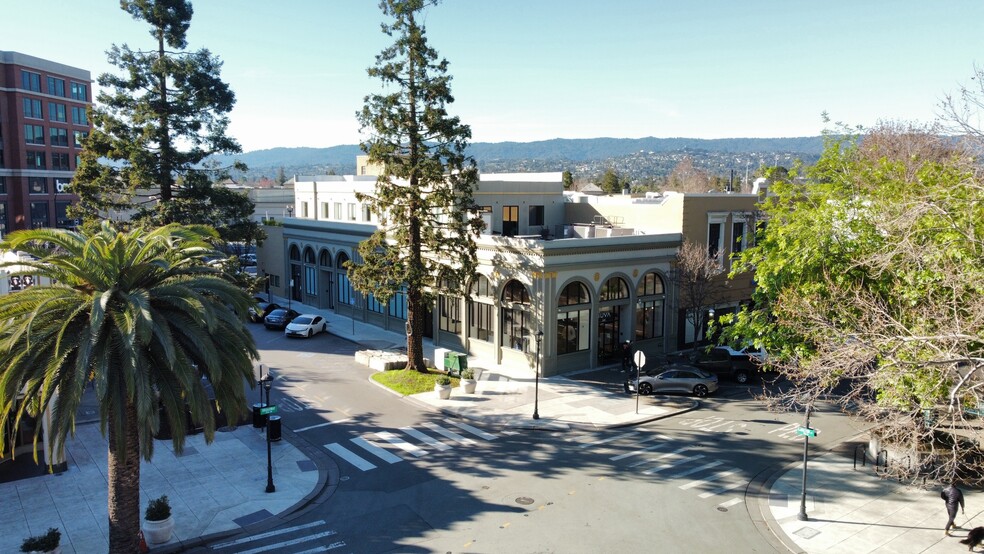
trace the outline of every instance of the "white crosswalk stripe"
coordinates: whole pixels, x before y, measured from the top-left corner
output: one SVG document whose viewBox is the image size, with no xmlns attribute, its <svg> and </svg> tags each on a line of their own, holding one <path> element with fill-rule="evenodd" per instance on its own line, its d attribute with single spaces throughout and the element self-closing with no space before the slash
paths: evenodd
<svg viewBox="0 0 984 554">
<path fill-rule="evenodd" d="M 715 467 L 723 463 L 723 461 L 717 460 L 685 471 L 672 474 L 670 478 L 678 478 L 690 475 L 710 468 Z"/>
<path fill-rule="evenodd" d="M 736 473 L 736 470 L 729 470 L 727 471 L 719 472 L 708 477 L 707 478 L 695 480 L 679 487 L 680 489 L 685 490 L 716 481 Z"/>
<path fill-rule="evenodd" d="M 684 446 L 671 452 L 663 454 L 654 458 L 650 458 L 637 462 L 633 463 L 630 467 L 635 467 L 646 464 L 651 463 L 655 461 L 676 455 L 690 449 L 690 446 Z"/>
<path fill-rule="evenodd" d="M 633 431 L 615 436 L 609 437 L 580 445 L 581 448 L 585 448 L 602 445 L 611 442 L 625 438 L 631 437 L 639 433 L 637 431 Z"/>
<path fill-rule="evenodd" d="M 351 439 L 351 441 L 373 455 L 391 464 L 397 463 L 404 460 L 400 457 L 377 445 L 364 436 Z"/>
<path fill-rule="evenodd" d="M 640 454 L 664 447 L 667 444 L 662 443 L 653 445 L 646 448 L 614 456 L 609 458 L 611 461 L 616 461 Z M 637 445 L 659 438 L 667 440 L 671 440 L 670 438 L 664 435 L 655 435 L 637 442 Z"/>
<path fill-rule="evenodd" d="M 370 460 L 376 458 L 391 465 L 405 460 L 386 447 L 394 448 L 416 458 L 422 458 L 433 451 L 444 452 L 450 450 L 456 445 L 476 445 L 476 441 L 448 428 L 429 422 L 420 424 L 432 434 L 410 427 L 403 427 L 399 429 L 405 436 L 385 429 L 350 439 L 351 443 L 359 447 L 355 452 L 341 443 L 324 444 L 325 448 L 361 471 L 369 471 L 377 468 L 377 464 Z M 459 429 L 488 441 L 494 440 L 498 437 L 469 424 L 448 421 Z M 372 438 L 377 438 L 385 443 L 375 443 Z M 321 427 L 323 423 L 310 428 Z M 411 442 L 408 437 L 417 442 Z"/>
<path fill-rule="evenodd" d="M 238 554 L 258 554 L 270 552 L 284 553 L 293 552 L 297 554 L 312 554 L 326 552 L 347 546 L 345 540 L 335 540 L 329 544 L 327 538 L 332 537 L 338 538 L 338 531 L 325 529 L 326 523 L 323 519 L 313 522 L 274 530 L 211 545 L 210 549 L 214 551 L 229 551 Z M 320 545 L 314 548 L 309 548 L 311 542 Z M 296 551 L 291 547 L 297 547 L 303 549 Z"/>
<path fill-rule="evenodd" d="M 417 457 L 420 457 L 426 455 L 426 451 L 407 442 L 400 437 L 389 432 L 380 431 L 375 433 L 378 437 L 411 454 Z"/>
<path fill-rule="evenodd" d="M 399 430 L 440 451 L 446 451 L 451 449 L 451 447 L 444 443 L 411 427 L 404 427 Z"/>
<path fill-rule="evenodd" d="M 714 490 L 702 493 L 698 496 L 701 498 L 709 498 L 713 496 L 719 495 L 723 493 L 739 487 L 745 485 L 745 483 L 741 481 L 735 481 Z"/>
<path fill-rule="evenodd" d="M 704 457 L 703 453 L 694 456 L 681 458 L 675 461 L 643 471 L 643 474 L 647 475 L 651 475 L 687 462 L 693 461 Z"/>
</svg>

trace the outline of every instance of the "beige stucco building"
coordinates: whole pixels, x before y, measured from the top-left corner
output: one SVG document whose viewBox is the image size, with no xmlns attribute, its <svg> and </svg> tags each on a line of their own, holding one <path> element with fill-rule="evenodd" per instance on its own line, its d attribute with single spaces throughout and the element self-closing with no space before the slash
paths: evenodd
<svg viewBox="0 0 984 554">
<path fill-rule="evenodd" d="M 674 259 L 684 240 L 704 242 L 726 271 L 732 254 L 751 243 L 757 214 L 758 195 L 729 193 L 592 196 L 564 191 L 560 173 L 482 174 L 473 196 L 487 228 L 477 240 L 479 267 L 467 297 L 440 297 L 429 313 L 424 334 L 438 346 L 469 353 L 477 363 L 536 366 L 537 333 L 543 331 L 540 350 L 542 375 L 616 363 L 619 342 L 628 340 L 649 356 L 677 350 L 700 336 L 684 316 L 674 282 Z M 323 176 L 295 179 L 294 213 L 281 226 L 267 227 L 268 238 L 258 252 L 260 274 L 269 276 L 272 293 L 402 333 L 406 315 L 405 297 L 398 294 L 384 304 L 351 288 L 343 264 L 357 255 L 357 245 L 376 229 L 377 217 L 357 201 L 356 192 L 372 192 L 376 177 L 367 174 L 355 176 Z M 727 311 L 750 297 L 753 283 L 748 275 L 734 280 L 715 310 Z"/>
</svg>

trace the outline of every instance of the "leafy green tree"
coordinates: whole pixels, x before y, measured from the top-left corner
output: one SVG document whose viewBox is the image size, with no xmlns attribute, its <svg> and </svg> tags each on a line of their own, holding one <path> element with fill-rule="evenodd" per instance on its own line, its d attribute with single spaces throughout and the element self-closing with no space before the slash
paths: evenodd
<svg viewBox="0 0 984 554">
<path fill-rule="evenodd" d="M 562 174 L 562 181 L 564 184 L 564 190 L 573 190 L 574 182 L 573 174 L 568 170 L 564 170 Z"/>
<path fill-rule="evenodd" d="M 153 437 L 161 424 L 161 406 L 172 431 L 174 448 L 180 452 L 184 439 L 186 405 L 195 422 L 202 424 L 207 442 L 213 440 L 215 429 L 214 411 L 202 379 L 210 381 L 217 405 L 230 421 L 238 421 L 246 412 L 244 382 L 253 385 L 252 363 L 258 356 L 252 336 L 236 312 L 245 314 L 251 298 L 225 276 L 200 261 L 212 251 L 207 241 L 214 238 L 214 231 L 203 227 L 174 225 L 120 232 L 105 221 L 95 233 L 45 229 L 13 232 L 1 246 L 5 250 L 20 250 L 36 256 L 37 260 L 16 262 L 50 285 L 38 285 L 0 297 L 0 426 L 15 425 L 27 414 L 53 409 L 54 432 L 45 437 L 46 449 L 57 448 L 63 456 L 65 438 L 74 431 L 75 415 L 86 385 L 93 381 L 100 408 L 101 431 L 108 434 L 109 528 L 110 552 L 136 553 L 140 526 L 139 476 L 141 456 L 149 461 L 153 453 Z M 0 435 L 0 451 L 8 452 L 14 447 L 5 433 Z M 40 432 L 35 431 L 35 457 Z"/>
<path fill-rule="evenodd" d="M 984 367 L 984 203 L 980 202 L 984 188 L 974 159 L 940 136 L 937 129 L 887 123 L 861 136 L 831 136 L 819 162 L 806 173 L 806 184 L 773 171 L 774 185 L 763 207 L 768 222 L 756 245 L 744 252 L 732 272 L 755 269 L 754 308 L 741 311 L 726 332 L 736 342 L 750 339 L 769 349 L 771 361 L 795 386 L 774 398 L 777 406 L 802 408 L 829 397 L 866 420 L 877 422 L 882 437 L 912 451 L 913 466 L 940 479 L 981 476 L 982 462 L 972 451 L 982 438 L 980 426 L 963 420 L 967 409 L 978 410 L 983 399 L 979 377 Z"/>
<path fill-rule="evenodd" d="M 620 175 L 612 168 L 608 168 L 603 175 L 599 184 L 599 188 L 610 194 L 621 194 L 624 182 Z"/>
<path fill-rule="evenodd" d="M 448 113 L 445 106 L 453 101 L 447 62 L 428 44 L 424 26 L 417 21 L 428 0 L 382 0 L 379 8 L 394 21 L 383 25 L 383 32 L 396 40 L 376 57 L 376 65 L 368 69 L 369 76 L 379 78 L 390 93 L 366 95 L 364 108 L 357 115 L 363 129 L 369 129 L 372 138 L 360 144 L 372 163 L 382 167 L 373 195 L 358 195 L 381 218 L 378 230 L 358 247 L 361 260 L 349 264 L 349 274 L 356 289 L 386 302 L 404 287 L 406 292 L 409 368 L 426 372 L 422 348 L 425 312 L 439 292 L 461 294 L 458 288 L 475 274 L 476 250 L 474 239 L 483 225 L 480 218 L 469 213 L 473 206 L 473 188 L 478 178 L 476 162 L 463 153 L 471 136 L 470 128 Z"/>
<path fill-rule="evenodd" d="M 71 212 L 92 226 L 113 211 L 137 210 L 134 219 L 157 224 L 176 222 L 210 224 L 231 221 L 242 215 L 242 199 L 228 193 L 224 187 L 213 186 L 212 169 L 203 169 L 202 165 L 211 155 L 239 153 L 241 149 L 237 142 L 226 135 L 229 114 L 235 102 L 235 95 L 219 76 L 221 62 L 206 49 L 188 53 L 186 37 L 193 11 L 188 0 L 121 0 L 121 8 L 136 19 L 148 23 L 156 48 L 149 50 L 135 50 L 126 45 L 113 45 L 108 54 L 109 61 L 121 70 L 122 75 L 102 74 L 97 82 L 104 87 L 90 113 L 94 128 L 83 149 L 81 161 L 71 186 L 80 199 Z M 151 190 L 155 198 L 140 205 L 132 205 L 135 190 Z"/>
</svg>

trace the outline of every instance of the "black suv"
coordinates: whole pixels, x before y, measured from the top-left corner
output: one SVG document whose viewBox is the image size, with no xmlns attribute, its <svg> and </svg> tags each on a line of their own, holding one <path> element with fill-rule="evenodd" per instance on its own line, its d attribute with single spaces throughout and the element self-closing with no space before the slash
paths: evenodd
<svg viewBox="0 0 984 554">
<path fill-rule="evenodd" d="M 753 360 L 747 355 L 732 355 L 728 348 L 716 347 L 709 350 L 701 348 L 695 351 L 678 353 L 679 358 L 683 361 L 710 373 L 730 378 L 734 382 L 741 384 L 748 383 L 751 377 L 758 369 Z"/>
</svg>

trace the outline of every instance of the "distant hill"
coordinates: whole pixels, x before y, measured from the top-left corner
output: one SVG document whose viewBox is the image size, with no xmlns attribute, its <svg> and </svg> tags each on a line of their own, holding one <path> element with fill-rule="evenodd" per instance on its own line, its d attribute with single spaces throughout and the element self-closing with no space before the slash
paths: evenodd
<svg viewBox="0 0 984 554">
<path fill-rule="evenodd" d="M 699 139 L 687 138 L 658 138 L 650 137 L 634 139 L 616 138 L 562 139 L 528 142 L 472 143 L 467 150 L 468 154 L 474 157 L 483 171 L 558 171 L 572 168 L 575 164 L 600 163 L 616 160 L 642 153 L 662 154 L 666 153 L 691 154 L 699 165 L 701 158 L 711 157 L 720 158 L 734 154 L 766 159 L 781 154 L 784 160 L 800 157 L 809 160 L 815 160 L 823 150 L 823 137 L 816 137 Z M 277 148 L 247 152 L 235 157 L 249 166 L 248 178 L 266 176 L 272 178 L 281 166 L 287 175 L 331 174 L 355 174 L 355 158 L 362 153 L 358 145 L 341 145 L 327 148 Z M 233 157 L 218 157 L 218 162 L 225 164 L 231 163 Z"/>
</svg>

